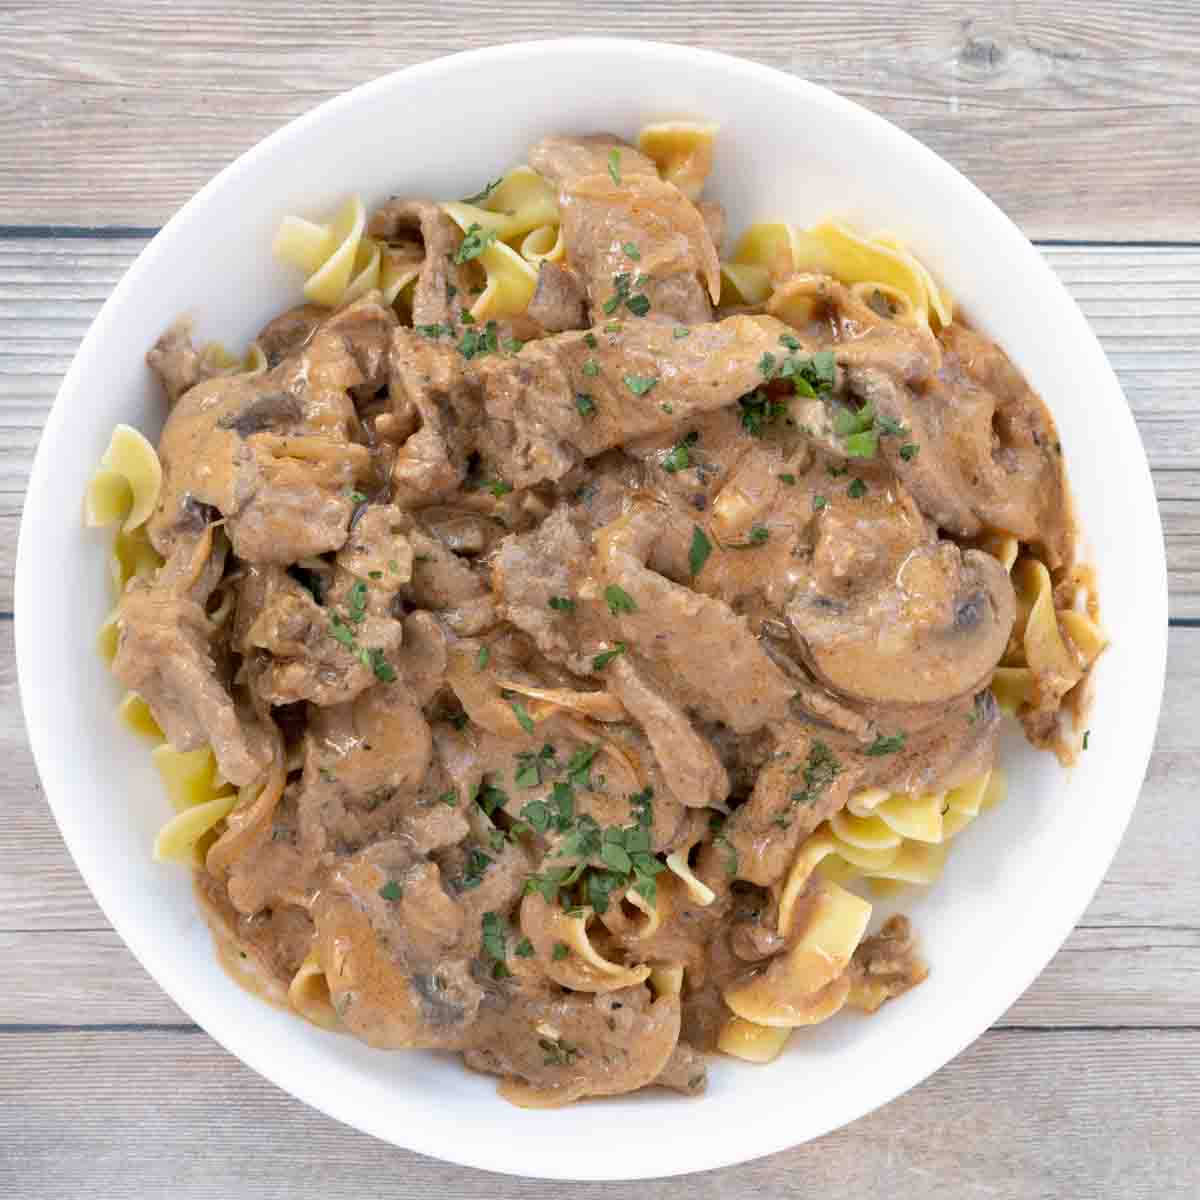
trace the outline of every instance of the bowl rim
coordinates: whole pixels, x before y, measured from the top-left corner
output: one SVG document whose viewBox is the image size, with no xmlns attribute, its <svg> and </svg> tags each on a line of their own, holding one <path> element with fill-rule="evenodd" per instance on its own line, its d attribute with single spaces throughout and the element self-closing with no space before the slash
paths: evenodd
<svg viewBox="0 0 1200 1200">
<path fill-rule="evenodd" d="M 583 36 L 501 44 L 452 54 L 397 70 L 332 97 L 274 131 L 221 170 L 170 218 L 125 273 L 92 323 L 59 388 L 40 437 L 30 475 L 17 550 L 14 586 L 14 631 L 18 679 L 29 740 L 48 803 L 75 864 L 102 911 L 155 982 L 220 1045 L 265 1078 L 322 1113 L 384 1140 L 455 1164 L 516 1175 L 569 1180 L 608 1180 L 664 1177 L 729 1166 L 795 1146 L 797 1136 L 779 1123 L 749 1122 L 736 1136 L 691 1146 L 685 1162 L 678 1155 L 664 1169 L 615 1174 L 607 1165 L 580 1172 L 516 1159 L 511 1151 L 477 1152 L 469 1139 L 426 1127 L 405 1129 L 402 1144 L 384 1115 L 361 1109 L 349 1114 L 337 1097 L 258 1049 L 189 989 L 186 975 L 153 950 L 137 924 L 112 919 L 113 893 L 99 859 L 90 854 L 81 830 L 66 817 L 61 795 L 68 783 L 57 765 L 62 745 L 53 739 L 42 698 L 35 699 L 38 663 L 34 621 L 23 616 L 37 608 L 29 570 L 31 527 L 52 468 L 49 447 L 60 439 L 68 418 L 63 398 L 77 390 L 85 350 L 106 339 L 117 308 L 152 263 L 170 251 L 174 235 L 203 209 L 213 194 L 234 184 L 260 160 L 289 142 L 301 143 L 311 126 L 404 82 L 435 82 L 439 77 L 512 59 L 536 61 L 540 56 L 620 51 L 631 59 L 672 60 L 742 78 L 749 88 L 761 83 L 787 87 L 804 105 L 843 115 L 904 144 L 905 152 L 1012 231 L 1033 251 L 1040 286 L 1059 293 L 1079 317 L 1079 350 L 1097 354 L 1118 396 L 1125 396 L 1098 342 L 1062 283 L 1011 220 L 973 183 L 928 147 L 880 115 L 824 87 L 772 67 L 713 50 L 642 39 Z M 1020 972 L 1012 972 L 998 999 L 969 1021 L 951 1022 L 935 1052 L 910 1063 L 863 1104 L 860 1099 L 830 1104 L 803 1140 L 825 1135 L 902 1095 L 950 1061 L 996 1021 L 1044 969 L 1086 909 L 1114 856 L 1139 796 L 1135 788 L 1107 830 L 1070 902 L 1059 902 L 1052 919 L 1025 933 Z M 1157 690 L 1147 701 L 1151 732 L 1157 725 L 1165 673 L 1167 625 L 1167 578 L 1160 519 L 1146 458 L 1126 400 L 1125 417 L 1140 452 L 1141 487 L 1148 490 L 1151 506 L 1141 513 L 1140 533 L 1153 533 L 1155 578 L 1147 581 L 1146 605 Z M 1143 780 L 1153 744 L 1153 733 L 1135 753 Z"/>
</svg>

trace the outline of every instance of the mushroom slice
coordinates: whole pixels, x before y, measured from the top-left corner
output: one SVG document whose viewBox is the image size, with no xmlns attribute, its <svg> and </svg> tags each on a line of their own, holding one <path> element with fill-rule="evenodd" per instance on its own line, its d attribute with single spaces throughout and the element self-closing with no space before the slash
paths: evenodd
<svg viewBox="0 0 1200 1200">
<path fill-rule="evenodd" d="M 830 617 L 808 597 L 792 602 L 788 614 L 795 638 L 817 676 L 833 690 L 862 702 L 892 704 L 943 704 L 978 688 L 987 681 L 1005 651 L 1015 616 L 1015 598 L 1008 574 L 994 557 L 974 549 L 963 553 L 950 541 L 916 547 L 904 561 L 893 580 Z"/>
</svg>

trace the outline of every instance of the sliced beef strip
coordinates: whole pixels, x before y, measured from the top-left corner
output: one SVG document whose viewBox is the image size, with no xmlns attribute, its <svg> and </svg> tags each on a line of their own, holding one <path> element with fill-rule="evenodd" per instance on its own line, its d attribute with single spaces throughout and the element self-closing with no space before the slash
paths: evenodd
<svg viewBox="0 0 1200 1200">
<path fill-rule="evenodd" d="M 354 439 L 359 426 L 349 391 L 366 380 L 357 358 L 373 352 L 356 346 L 356 334 L 345 327 L 353 315 L 349 309 L 322 325 L 302 352 L 261 375 L 215 379 L 191 389 L 171 410 L 158 448 L 164 474 L 158 506 L 147 528 L 156 549 L 168 556 L 178 535 L 192 526 L 197 502 L 219 510 L 238 558 L 251 562 L 288 564 L 341 547 L 346 537 L 354 505 L 350 494 L 371 468 L 369 451 Z M 372 339 L 392 319 L 371 300 L 352 306 Z"/>
<path fill-rule="evenodd" d="M 169 405 L 173 405 L 187 391 L 202 381 L 228 373 L 205 360 L 201 352 L 196 350 L 192 341 L 192 321 L 185 317 L 174 323 L 158 340 L 146 356 L 147 364 L 159 379 Z"/>
<path fill-rule="evenodd" d="M 480 448 L 497 466 L 506 481 L 521 487 L 561 478 L 578 462 L 635 437 L 686 427 L 696 414 L 728 406 L 763 380 L 760 365 L 764 351 L 776 352 L 787 327 L 770 317 L 736 317 L 694 328 L 687 338 L 676 338 L 671 325 L 656 321 L 625 320 L 615 329 L 600 326 L 586 334 L 567 333 L 530 343 L 512 358 L 487 360 L 481 368 L 486 424 L 480 432 Z"/>
<path fill-rule="evenodd" d="M 530 635 L 540 651 L 553 661 L 564 662 L 574 645 L 573 614 L 568 605 L 573 606 L 576 593 L 587 572 L 590 549 L 573 524 L 567 507 L 561 504 L 534 530 L 505 538 L 492 561 L 492 585 L 500 601 L 499 615 Z"/>
<path fill-rule="evenodd" d="M 537 285 L 526 314 L 546 331 L 555 332 L 588 328 L 586 291 L 574 272 L 553 262 L 543 261 L 539 269 Z"/>
<path fill-rule="evenodd" d="M 370 217 L 367 234 L 386 242 L 410 242 L 416 238 L 424 245 L 424 262 L 414 286 L 412 310 L 413 324 L 417 327 L 447 326 L 456 332 L 461 331 L 463 310 L 470 307 L 470 290 L 482 282 L 482 272 L 476 263 L 458 264 L 453 261 L 462 241 L 462 232 L 436 203 L 423 200 L 394 198 L 388 201 Z"/>
<path fill-rule="evenodd" d="M 307 344 L 317 329 L 329 316 L 329 309 L 318 305 L 306 303 L 292 308 L 274 318 L 261 329 L 256 338 L 266 357 L 269 367 L 274 368 L 284 359 L 302 350 Z"/>
<path fill-rule="evenodd" d="M 403 590 L 404 597 L 416 607 L 437 613 L 448 628 L 460 636 L 472 636 L 492 626 L 496 619 L 496 607 L 485 577 L 436 539 L 418 531 L 411 536 L 414 554 L 412 578 Z"/>
<path fill-rule="evenodd" d="M 411 329 L 400 327 L 393 332 L 391 347 L 391 400 L 397 416 L 409 408 L 416 412 L 420 426 L 407 439 L 396 454 L 392 474 L 396 501 L 403 506 L 421 505 L 448 495 L 461 486 L 467 475 L 469 455 L 475 450 L 482 418 L 480 392 L 477 374 L 451 344 L 434 341 Z"/>
<path fill-rule="evenodd" d="M 216 659 L 215 642 L 217 630 L 205 614 L 204 604 L 221 571 L 208 567 L 213 538 L 211 529 L 190 545 L 183 542 L 153 580 L 133 578 L 121 600 L 118 617 L 118 647 L 112 670 L 119 680 L 145 700 L 172 745 L 181 752 L 211 745 L 224 778 L 240 786 L 260 778 L 272 760 L 271 744 L 249 713 L 236 704 Z"/>
</svg>

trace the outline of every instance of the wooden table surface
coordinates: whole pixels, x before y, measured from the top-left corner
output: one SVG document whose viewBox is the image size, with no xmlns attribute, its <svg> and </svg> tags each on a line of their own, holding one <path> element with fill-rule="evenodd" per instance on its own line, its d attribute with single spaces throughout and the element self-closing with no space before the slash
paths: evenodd
<svg viewBox="0 0 1200 1200">
<path fill-rule="evenodd" d="M 1170 666 L 1160 731 L 1139 807 L 1117 858 L 1078 928 L 1032 989 L 975 1045 L 911 1094 L 819 1142 L 730 1170 L 636 1186 L 638 1197 L 707 1196 L 954 1197 L 1195 1197 L 1200 1191 L 1200 723 L 1196 722 L 1200 635 L 1200 6 L 1190 0 L 974 0 L 647 4 L 468 0 L 387 5 L 308 0 L 232 6 L 200 0 L 60 0 L 38 4 L 0 2 L 0 778 L 0 953 L 0 1196 L 39 1198 L 152 1197 L 561 1197 L 564 1186 L 458 1169 L 386 1146 L 338 1125 L 282 1094 L 213 1044 L 151 982 L 102 917 L 72 865 L 45 804 L 23 733 L 12 653 L 12 566 L 26 474 L 46 411 L 81 336 L 116 281 L 158 226 L 211 174 L 285 121 L 341 90 L 399 67 L 467 47 L 567 32 L 657 36 L 735 52 L 825 84 L 891 118 L 965 171 L 1036 239 L 1091 321 L 1120 376 L 1150 458 L 1165 523 L 1171 587 Z M 571 1186 L 579 1200 L 633 1195 L 632 1185 Z"/>
</svg>

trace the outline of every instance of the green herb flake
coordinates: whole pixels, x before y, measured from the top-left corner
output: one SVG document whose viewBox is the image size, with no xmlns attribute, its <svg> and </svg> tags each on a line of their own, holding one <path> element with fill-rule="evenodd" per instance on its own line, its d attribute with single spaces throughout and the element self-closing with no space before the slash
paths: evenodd
<svg viewBox="0 0 1200 1200">
<path fill-rule="evenodd" d="M 457 806 L 459 797 L 457 789 L 452 788 L 444 792 L 437 798 L 438 802 L 452 808 Z"/>
<path fill-rule="evenodd" d="M 524 342 L 520 339 L 509 337 L 504 340 L 503 345 L 504 350 L 511 354 L 516 354 L 523 348 Z"/>
<path fill-rule="evenodd" d="M 650 376 L 642 376 L 631 374 L 624 374 L 623 379 L 624 384 L 635 396 L 642 396 L 647 394 L 658 384 L 658 379 Z"/>
<path fill-rule="evenodd" d="M 561 961 L 567 958 L 569 954 L 569 948 L 566 943 L 557 940 L 552 947 L 551 955 L 552 961 Z"/>
<path fill-rule="evenodd" d="M 794 352 L 799 351 L 801 344 L 797 338 L 792 334 L 786 333 L 779 336 L 779 342 L 786 348 Z"/>
<path fill-rule="evenodd" d="M 597 340 L 593 332 L 589 331 L 584 336 L 582 340 L 589 349 L 596 349 L 598 345 Z"/>
<path fill-rule="evenodd" d="M 811 746 L 803 770 L 804 787 L 791 795 L 791 802 L 794 807 L 811 806 L 819 799 L 840 773 L 841 765 L 827 745 L 819 740 L 815 740 Z"/>
<path fill-rule="evenodd" d="M 816 494 L 812 500 L 812 507 L 814 512 L 819 512 L 828 507 L 829 503 L 828 499 L 824 495 Z"/>
<path fill-rule="evenodd" d="M 394 683 L 398 677 L 397 671 L 387 660 L 381 648 L 371 648 L 367 651 L 368 663 L 378 681 L 386 683 Z"/>
<path fill-rule="evenodd" d="M 597 362 L 593 359 L 588 359 L 582 366 L 581 370 L 583 375 L 590 378 L 598 376 L 600 368 Z"/>
<path fill-rule="evenodd" d="M 586 417 L 594 416 L 597 410 L 596 404 L 592 396 L 588 393 L 579 392 L 575 396 L 575 406 L 580 415 Z"/>
<path fill-rule="evenodd" d="M 905 443 L 899 449 L 900 457 L 907 462 L 912 461 L 919 453 L 920 449 L 920 445 L 915 443 Z"/>
<path fill-rule="evenodd" d="M 865 752 L 868 756 L 877 757 L 899 752 L 905 748 L 906 736 L 902 733 L 886 736 L 879 733 L 870 746 L 866 748 Z"/>
<path fill-rule="evenodd" d="M 397 901 L 401 899 L 403 895 L 403 888 L 396 880 L 390 880 L 379 889 L 378 894 L 383 898 L 390 901 Z"/>
<path fill-rule="evenodd" d="M 497 233 L 495 229 L 484 230 L 478 223 L 472 223 L 468 227 L 461 243 L 454 255 L 453 260 L 457 265 L 462 265 L 478 257 L 490 246 L 496 241 Z"/>
<path fill-rule="evenodd" d="M 768 541 L 770 534 L 768 527 L 760 525 L 754 525 L 750 531 L 748 539 L 751 545 L 762 545 Z"/>
<path fill-rule="evenodd" d="M 415 325 L 416 332 L 429 339 L 436 340 L 444 334 L 448 335 L 454 333 L 451 327 L 435 323 L 433 324 Z"/>
<path fill-rule="evenodd" d="M 1084 731 L 1082 743 L 1082 750 L 1087 751 L 1089 747 L 1090 733 L 1090 728 Z"/>
<path fill-rule="evenodd" d="M 604 597 L 611 615 L 615 616 L 621 613 L 632 613 L 637 611 L 636 603 L 626 591 L 618 585 L 610 584 L 604 589 Z"/>
<path fill-rule="evenodd" d="M 570 612 L 574 611 L 576 604 L 575 600 L 567 597 L 559 596 L 551 596 L 548 601 L 548 607 L 553 610 L 560 612 Z"/>
<path fill-rule="evenodd" d="M 496 479 L 487 481 L 482 485 L 484 490 L 489 491 L 495 498 L 501 498 L 505 495 L 513 492 L 513 486 L 509 483 L 501 479 Z"/>
<path fill-rule="evenodd" d="M 615 185 L 621 185 L 621 153 L 618 148 L 614 147 L 610 149 L 608 156 L 608 172 Z"/>
<path fill-rule="evenodd" d="M 465 330 L 457 348 L 460 354 L 467 360 L 498 352 L 498 326 L 496 321 L 490 319 L 484 329 L 469 328 Z"/>
<path fill-rule="evenodd" d="M 464 199 L 461 203 L 475 205 L 477 206 L 483 203 L 500 184 L 504 176 L 502 176 L 485 184 L 484 188 L 475 194 Z"/>
<path fill-rule="evenodd" d="M 613 648 L 599 653 L 593 657 L 592 664 L 593 670 L 600 671 L 605 668 L 618 656 L 625 653 L 626 647 L 623 642 L 616 642 Z"/>
<path fill-rule="evenodd" d="M 868 489 L 864 481 L 856 476 L 847 487 L 847 495 L 851 498 L 856 499 L 860 498 L 866 494 Z"/>
<path fill-rule="evenodd" d="M 482 937 L 482 950 L 486 955 L 494 960 L 501 962 L 507 957 L 505 930 L 503 920 L 498 912 L 490 911 L 483 914 L 481 923 Z"/>
<path fill-rule="evenodd" d="M 691 331 L 688 327 L 681 325 L 676 325 L 673 330 L 673 338 L 679 340 L 690 336 Z"/>
<path fill-rule="evenodd" d="M 774 374 L 776 369 L 776 358 L 772 353 L 764 351 L 758 365 L 758 369 L 765 379 L 770 380 Z"/>
<path fill-rule="evenodd" d="M 479 671 L 486 669 L 489 664 L 490 658 L 490 649 L 487 645 L 480 647 L 476 657 L 476 666 Z"/>
<path fill-rule="evenodd" d="M 644 293 L 639 293 L 630 297 L 626 302 L 626 308 L 637 317 L 645 317 L 649 311 L 651 306 L 649 299 Z"/>
<path fill-rule="evenodd" d="M 693 579 L 700 574 L 712 551 L 712 543 L 704 531 L 698 525 L 693 527 L 693 533 L 689 553 L 689 566 Z"/>
<path fill-rule="evenodd" d="M 535 730 L 534 723 L 527 710 L 524 704 L 521 700 L 515 698 L 509 701 L 512 710 L 521 728 L 528 734 L 533 734 Z"/>
<path fill-rule="evenodd" d="M 782 473 L 777 476 L 786 486 L 795 486 L 797 482 L 797 479 L 795 475 L 791 473 Z"/>
</svg>

